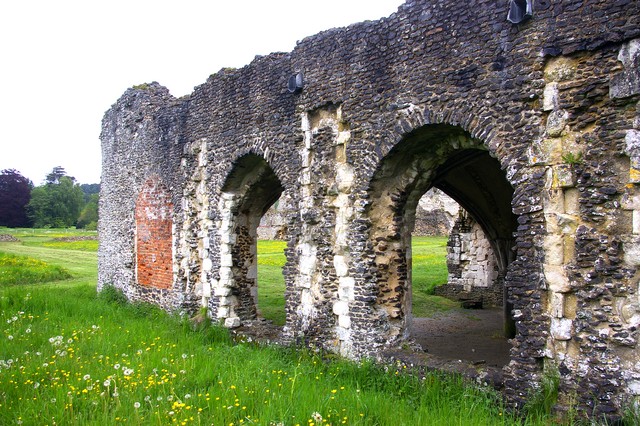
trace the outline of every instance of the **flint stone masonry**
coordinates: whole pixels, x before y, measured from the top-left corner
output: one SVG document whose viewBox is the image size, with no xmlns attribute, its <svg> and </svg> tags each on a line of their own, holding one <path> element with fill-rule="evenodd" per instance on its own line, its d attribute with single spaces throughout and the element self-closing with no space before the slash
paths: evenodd
<svg viewBox="0 0 640 426">
<path fill-rule="evenodd" d="M 205 305 L 211 318 L 231 326 L 249 326 L 261 315 L 256 306 L 255 244 L 260 217 L 281 196 L 293 205 L 286 218 L 286 321 L 280 340 L 314 345 L 352 358 L 377 357 L 381 351 L 411 339 L 411 240 L 419 198 L 433 186 L 455 199 L 480 225 L 491 245 L 499 273 L 504 275 L 506 324 L 512 333 L 510 363 L 503 368 L 505 397 L 520 408 L 550 370 L 559 372 L 559 407 L 572 405 L 587 415 L 615 417 L 640 397 L 638 270 L 640 262 L 640 173 L 637 135 L 640 130 L 638 47 L 640 36 L 639 1 L 535 1 L 532 18 L 515 26 L 507 21 L 508 1 L 410 0 L 389 17 L 329 30 L 302 40 L 292 52 L 259 57 L 242 69 L 221 69 L 186 97 L 177 99 L 156 82 L 131 88 L 105 113 L 102 130 L 103 168 L 100 205 L 99 290 L 108 283 L 122 289 L 131 300 L 147 300 L 169 309 L 191 313 Z M 136 215 L 136 203 L 150 178 L 166 189 L 162 204 L 171 211 L 171 284 L 138 281 L 136 241 L 143 219 Z M 290 77 L 299 73 L 305 78 L 302 90 L 293 94 L 286 87 Z"/>
</svg>

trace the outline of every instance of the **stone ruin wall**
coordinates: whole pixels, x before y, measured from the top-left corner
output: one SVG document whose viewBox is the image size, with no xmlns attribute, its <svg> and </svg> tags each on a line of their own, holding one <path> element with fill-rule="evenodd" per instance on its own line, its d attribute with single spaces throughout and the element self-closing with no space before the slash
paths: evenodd
<svg viewBox="0 0 640 426">
<path fill-rule="evenodd" d="M 324 32 L 301 41 L 292 52 L 259 57 L 242 69 L 222 69 L 184 98 L 177 99 L 156 83 L 132 87 L 105 114 L 102 131 L 103 167 L 100 208 L 99 288 L 113 283 L 131 299 L 152 301 L 166 308 L 192 313 L 204 305 L 212 319 L 230 326 L 250 326 L 256 318 L 255 242 L 260 217 L 281 196 L 296 206 L 286 217 L 286 321 L 281 340 L 310 344 L 354 358 L 371 357 L 411 337 L 411 236 L 420 196 L 433 185 L 453 197 L 478 220 L 492 245 L 506 291 L 507 311 L 514 328 L 509 364 L 503 368 L 505 395 L 514 406 L 521 406 L 550 370 L 560 373 L 559 406 L 573 406 L 592 416 L 615 416 L 640 396 L 638 266 L 640 262 L 640 79 L 639 74 L 640 17 L 638 1 L 536 1 L 532 19 L 516 26 L 505 19 L 509 2 L 481 1 L 472 4 L 447 0 L 409 0 L 391 17 Z M 145 268 L 153 273 L 153 262 L 139 260 L 136 248 L 144 239 L 167 243 L 170 225 L 172 285 L 139 282 Z M 162 191 L 161 212 L 171 211 L 171 221 L 157 221 L 145 237 L 144 221 L 136 217 L 145 202 L 139 195 L 152 186 Z M 300 72 L 305 84 L 293 94 L 286 89 L 289 79 Z M 166 260 L 157 263 L 166 272 Z"/>
<path fill-rule="evenodd" d="M 502 307 L 504 300 L 504 276 L 500 276 L 497 260 L 490 243 L 480 225 L 465 212 L 461 212 L 452 229 L 447 244 L 447 257 L 448 279 L 447 284 L 435 288 L 436 295 L 463 302 L 463 306 L 476 307 Z"/>
</svg>

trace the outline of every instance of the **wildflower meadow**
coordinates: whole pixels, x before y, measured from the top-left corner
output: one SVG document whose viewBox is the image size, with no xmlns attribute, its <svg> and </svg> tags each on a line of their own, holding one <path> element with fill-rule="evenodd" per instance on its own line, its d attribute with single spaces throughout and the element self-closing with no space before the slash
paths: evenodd
<svg viewBox="0 0 640 426">
<path fill-rule="evenodd" d="M 499 425 L 550 424 L 547 414 L 520 418 L 506 411 L 497 392 L 467 382 L 460 377 L 438 373 L 414 374 L 405 365 L 381 366 L 369 361 L 357 363 L 301 348 L 291 348 L 234 340 L 226 329 L 208 323 L 195 324 L 177 313 L 166 313 L 151 305 L 127 302 L 117 290 L 111 288 L 96 294 L 96 251 L 46 245 L 46 236 L 31 236 L 12 231 L 22 242 L 0 243 L 0 269 L 16 255 L 33 268 L 61 267 L 62 275 L 44 280 L 35 278 L 29 283 L 0 282 L 0 425 L 100 425 L 123 424 L 146 425 L 372 425 Z"/>
</svg>

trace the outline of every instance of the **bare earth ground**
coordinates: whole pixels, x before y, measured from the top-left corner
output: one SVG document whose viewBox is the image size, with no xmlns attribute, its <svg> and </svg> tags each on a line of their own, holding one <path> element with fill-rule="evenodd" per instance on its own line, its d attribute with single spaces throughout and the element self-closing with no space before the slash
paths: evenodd
<svg viewBox="0 0 640 426">
<path fill-rule="evenodd" d="M 461 309 L 452 310 L 430 318 L 414 318 L 412 336 L 428 354 L 452 360 L 468 361 L 476 365 L 483 364 L 494 367 L 502 367 L 509 362 L 509 352 L 510 346 L 503 333 L 503 317 L 502 308 L 493 308 L 491 309 L 477 309 L 473 310 Z"/>
</svg>

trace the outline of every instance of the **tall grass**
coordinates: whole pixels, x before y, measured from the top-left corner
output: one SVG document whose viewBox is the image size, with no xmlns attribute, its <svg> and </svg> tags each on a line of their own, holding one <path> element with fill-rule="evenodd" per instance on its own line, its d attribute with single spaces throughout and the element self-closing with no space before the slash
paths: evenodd
<svg viewBox="0 0 640 426">
<path fill-rule="evenodd" d="M 123 305 L 116 297 L 96 297 L 93 286 L 88 283 L 67 288 L 51 287 L 42 292 L 24 287 L 13 287 L 2 292 L 0 306 L 3 329 L 0 353 L 0 424 L 149 424 L 306 424 L 376 424 L 385 425 L 444 424 L 515 424 L 515 419 L 505 414 L 496 395 L 490 391 L 471 386 L 458 377 L 433 374 L 425 378 L 404 374 L 404 368 L 386 370 L 371 363 L 357 364 L 345 361 L 326 362 L 318 354 L 275 347 L 259 347 L 245 343 L 234 343 L 226 332 L 214 326 L 203 326 L 195 331 L 190 323 L 148 306 Z"/>
<path fill-rule="evenodd" d="M 0 251 L 0 287 L 11 285 L 40 283 L 42 282 L 63 280 L 71 277 L 70 273 L 62 267 L 57 265 L 51 265 L 43 261 L 25 256 L 20 256 L 4 253 Z"/>
<path fill-rule="evenodd" d="M 146 304 L 128 304 L 113 287 L 98 296 L 95 291 L 95 254 L 2 242 L 2 248 L 64 264 L 75 276 L 68 280 L 37 285 L 14 285 L 0 290 L 0 424 L 51 425 L 173 424 L 258 425 L 317 425 L 321 424 L 386 425 L 518 425 L 520 420 L 505 412 L 498 396 L 490 390 L 467 383 L 459 377 L 441 374 L 411 375 L 403 365 L 385 368 L 366 361 L 358 364 L 343 360 L 328 361 L 319 354 L 274 346 L 260 347 L 250 343 L 234 342 L 226 330 L 210 324 L 195 324 Z"/>
</svg>

